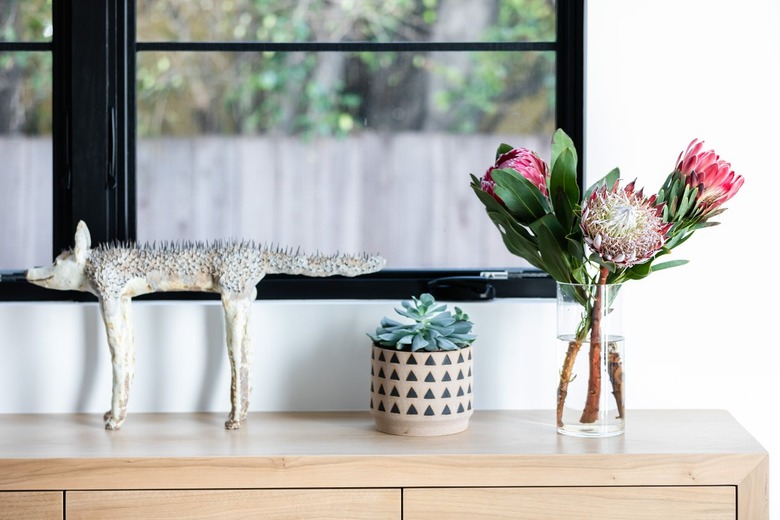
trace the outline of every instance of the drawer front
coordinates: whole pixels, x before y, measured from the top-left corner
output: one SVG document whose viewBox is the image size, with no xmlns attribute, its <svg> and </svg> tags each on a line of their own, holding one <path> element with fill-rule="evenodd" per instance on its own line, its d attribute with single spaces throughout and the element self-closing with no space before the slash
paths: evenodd
<svg viewBox="0 0 780 520">
<path fill-rule="evenodd" d="M 63 492 L 46 492 L 0 492 L 0 520 L 46 520 L 53 519 L 62 520 L 63 516 Z"/>
<path fill-rule="evenodd" d="M 520 488 L 405 489 L 403 493 L 404 520 L 450 520 L 499 519 L 550 520 L 567 519 L 587 520 L 620 519 L 643 520 L 736 520 L 736 489 L 732 486 L 704 487 L 630 487 Z"/>
<path fill-rule="evenodd" d="M 170 519 L 254 519 L 261 518 L 270 520 L 313 519 L 320 520 L 331 519 L 346 520 L 370 518 L 380 520 L 401 520 L 401 493 L 399 489 L 362 490 L 356 489 L 340 489 L 336 490 L 213 490 L 119 491 L 78 491 L 66 493 L 66 512 L 68 520 L 95 519 L 107 520 Z"/>
</svg>

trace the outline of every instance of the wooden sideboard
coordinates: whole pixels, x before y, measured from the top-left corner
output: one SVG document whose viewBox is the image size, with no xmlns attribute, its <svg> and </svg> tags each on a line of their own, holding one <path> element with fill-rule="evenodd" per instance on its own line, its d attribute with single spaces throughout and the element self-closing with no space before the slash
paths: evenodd
<svg viewBox="0 0 780 520">
<path fill-rule="evenodd" d="M 240 431 L 224 431 L 222 414 L 130 414 L 121 431 L 104 431 L 99 415 L 0 415 L 0 519 L 52 518 L 149 519 L 153 518 L 376 519 L 598 519 L 607 518 L 768 520 L 768 452 L 726 412 L 717 410 L 629 411 L 624 436 L 601 439 L 582 439 L 557 435 L 552 411 L 476 411 L 466 432 L 444 437 L 414 438 L 392 436 L 375 431 L 369 413 L 252 413 Z"/>
</svg>

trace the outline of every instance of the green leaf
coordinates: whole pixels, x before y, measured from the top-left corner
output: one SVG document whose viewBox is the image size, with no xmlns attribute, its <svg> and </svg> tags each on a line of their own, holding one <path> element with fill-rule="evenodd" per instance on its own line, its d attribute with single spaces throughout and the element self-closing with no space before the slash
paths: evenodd
<svg viewBox="0 0 780 520">
<path fill-rule="evenodd" d="M 582 201 L 587 201 L 590 197 L 593 191 L 598 188 L 604 185 L 612 187 L 615 183 L 620 177 L 620 172 L 619 168 L 615 168 L 612 170 L 603 177 L 591 185 L 586 191 L 583 197 Z"/>
<path fill-rule="evenodd" d="M 416 351 L 420 350 L 428 346 L 429 342 L 423 338 L 423 336 L 419 334 L 416 334 L 411 342 L 411 350 Z"/>
<path fill-rule="evenodd" d="M 501 233 L 503 241 L 509 252 L 524 259 L 534 266 L 542 270 L 547 271 L 541 259 L 536 238 L 532 237 L 527 231 L 523 229 L 510 217 L 504 214 L 496 212 L 489 212 L 488 214 Z"/>
<path fill-rule="evenodd" d="M 652 269 L 651 262 L 650 261 L 644 263 L 635 265 L 630 268 L 626 269 L 625 274 L 626 278 L 635 280 L 639 280 L 646 277 L 651 273 Z"/>
<path fill-rule="evenodd" d="M 490 195 L 476 186 L 472 185 L 473 190 L 485 207 L 489 217 L 501 234 L 503 241 L 509 252 L 528 261 L 534 267 L 546 271 L 545 267 L 540 258 L 536 239 L 522 224 L 518 223 L 508 210 Z"/>
<path fill-rule="evenodd" d="M 505 206 L 520 222 L 528 223 L 538 219 L 548 213 L 549 206 L 544 196 L 537 187 L 516 171 L 509 169 L 497 169 L 492 171 L 492 177 L 496 184 L 494 193 L 503 200 Z"/>
<path fill-rule="evenodd" d="M 652 265 L 652 272 L 656 272 L 662 270 L 687 264 L 690 261 L 682 259 L 674 260 Z"/>
<path fill-rule="evenodd" d="M 448 339 L 443 337 L 439 337 L 436 341 L 438 348 L 442 350 L 456 350 L 458 349 L 457 345 Z"/>
<path fill-rule="evenodd" d="M 539 247 L 539 252 L 544 266 L 544 270 L 552 277 L 558 281 L 563 282 L 567 282 L 571 280 L 570 271 L 570 266 L 567 261 L 568 255 L 565 234 L 556 217 L 551 213 L 531 224 L 531 228 L 537 238 Z"/>
<path fill-rule="evenodd" d="M 550 176 L 549 183 L 550 199 L 552 203 L 556 216 L 563 227 L 567 232 L 571 229 L 574 218 L 574 207 L 578 206 L 579 202 L 579 188 L 577 184 L 576 161 L 576 155 L 571 149 L 564 149 L 560 154 L 555 162 Z"/>
<path fill-rule="evenodd" d="M 553 167 L 564 150 L 569 150 L 573 153 L 575 166 L 577 162 L 577 152 L 573 142 L 569 136 L 560 128 L 555 131 L 552 139 L 551 148 L 551 161 L 550 166 Z"/>
<path fill-rule="evenodd" d="M 501 143 L 497 149 L 495 156 L 496 161 L 503 154 L 508 152 L 514 148 L 514 147 L 510 145 L 505 143 Z"/>
</svg>

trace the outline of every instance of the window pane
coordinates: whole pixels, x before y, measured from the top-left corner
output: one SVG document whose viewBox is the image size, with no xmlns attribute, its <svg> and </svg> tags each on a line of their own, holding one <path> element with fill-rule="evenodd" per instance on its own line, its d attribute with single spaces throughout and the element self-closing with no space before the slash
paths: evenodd
<svg viewBox="0 0 780 520">
<path fill-rule="evenodd" d="M 12 42 L 33 41 L 50 41 L 53 33 L 52 18 L 52 0 L 0 0 L 0 41 Z"/>
<path fill-rule="evenodd" d="M 466 1 L 432 0 L 243 0 L 137 0 L 137 41 L 265 41 L 282 42 L 305 41 L 359 41 L 363 42 L 426 41 L 448 42 L 453 41 L 555 41 L 555 2 L 551 0 L 490 0 Z"/>
<path fill-rule="evenodd" d="M 522 265 L 519 259 L 510 255 L 468 185 L 470 172 L 480 176 L 491 162 L 500 141 L 545 152 L 554 128 L 554 55 L 550 53 L 469 52 L 451 53 L 147 53 L 138 54 L 138 234 L 140 240 L 244 238 L 314 251 L 368 251 L 385 255 L 391 268 L 497 267 Z"/>
<path fill-rule="evenodd" d="M 20 269 L 49 262 L 52 258 L 52 218 L 51 57 L 50 53 L 0 52 L 0 185 L 0 269 Z"/>
</svg>

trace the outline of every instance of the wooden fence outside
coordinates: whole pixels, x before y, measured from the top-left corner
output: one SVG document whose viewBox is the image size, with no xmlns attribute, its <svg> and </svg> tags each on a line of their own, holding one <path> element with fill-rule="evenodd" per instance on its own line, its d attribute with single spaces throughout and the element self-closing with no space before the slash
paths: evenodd
<svg viewBox="0 0 780 520">
<path fill-rule="evenodd" d="M 322 253 L 368 251 L 386 256 L 389 267 L 461 267 L 526 265 L 519 259 L 507 253 L 499 235 L 469 186 L 469 172 L 481 177 L 491 160 L 500 141 L 544 152 L 549 148 L 546 138 L 510 136 L 403 133 L 399 134 L 364 133 L 346 138 L 320 138 L 304 141 L 289 136 L 203 137 L 143 139 L 138 142 L 137 171 L 138 236 L 140 241 L 201 240 L 235 237 Z M 0 269 L 25 267 L 51 261 L 51 141 L 47 138 L 0 138 Z"/>
</svg>

